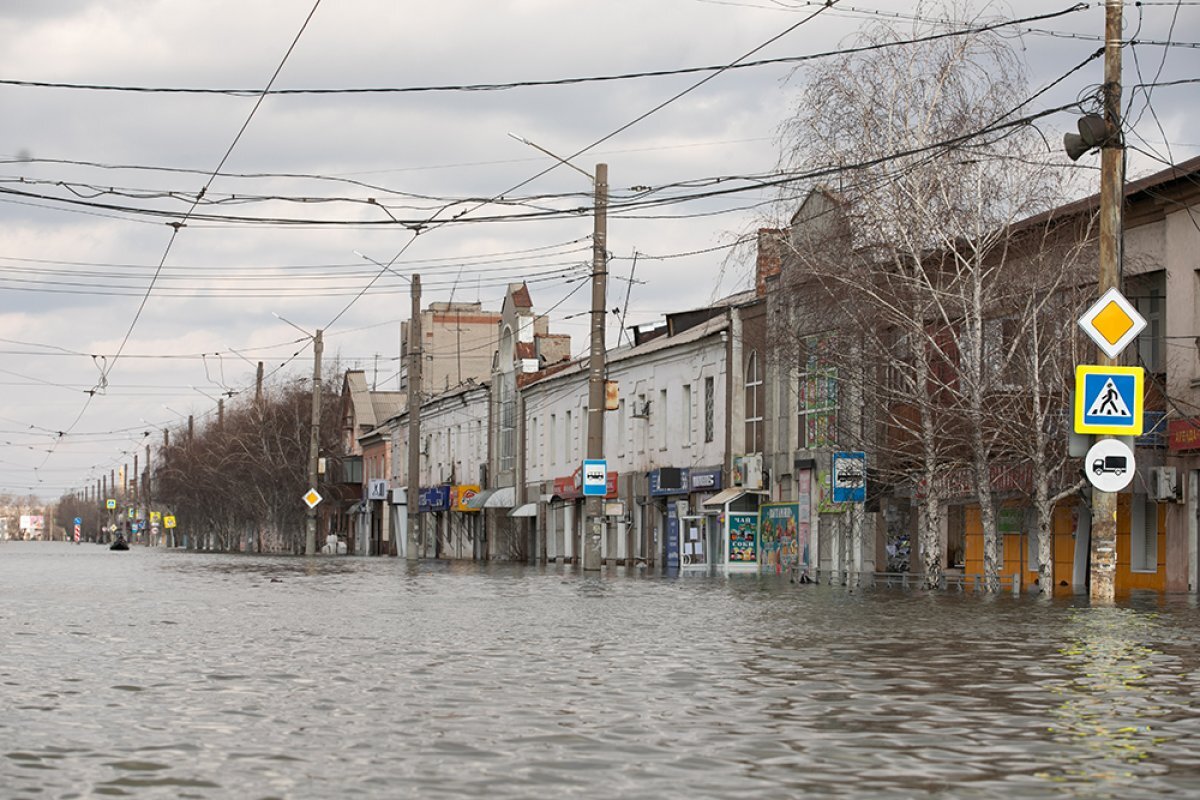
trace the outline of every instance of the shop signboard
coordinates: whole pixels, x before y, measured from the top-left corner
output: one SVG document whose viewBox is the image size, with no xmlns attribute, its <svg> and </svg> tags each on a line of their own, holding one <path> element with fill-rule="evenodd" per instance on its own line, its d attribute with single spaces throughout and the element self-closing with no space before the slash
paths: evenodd
<svg viewBox="0 0 1200 800">
<path fill-rule="evenodd" d="M 460 512 L 472 513 L 476 513 L 480 510 L 467 506 L 467 502 L 481 491 L 480 485 L 473 485 L 456 485 L 452 487 L 452 510 Z"/>
<path fill-rule="evenodd" d="M 722 470 L 719 466 L 711 468 L 693 468 L 688 471 L 688 482 L 691 492 L 716 492 L 722 490 Z"/>
<path fill-rule="evenodd" d="M 789 572 L 796 564 L 807 563 L 808 537 L 808 520 L 800 516 L 800 503 L 773 503 L 760 506 L 759 521 L 759 548 L 761 552 L 760 567 L 763 572 L 777 574 Z"/>
<path fill-rule="evenodd" d="M 729 518 L 728 565 L 735 565 L 739 564 L 750 565 L 757 563 L 758 559 L 758 541 L 757 532 L 759 515 L 755 513 L 741 513 L 731 512 Z"/>
<path fill-rule="evenodd" d="M 661 476 L 664 470 L 662 468 L 653 470 L 649 474 L 649 495 L 654 496 L 665 496 L 685 494 L 689 492 L 689 480 L 690 472 L 689 468 L 666 468 L 674 470 L 673 478 L 678 478 L 678 482 L 665 486 Z"/>
<path fill-rule="evenodd" d="M 583 497 L 582 467 L 577 469 L 569 476 L 555 478 L 553 482 L 553 494 L 562 499 L 571 500 Z M 618 498 L 617 483 L 617 471 L 607 471 L 606 476 L 606 492 L 604 496 L 609 499 L 614 499 Z"/>
<path fill-rule="evenodd" d="M 1167 424 L 1167 447 L 1170 452 L 1186 452 L 1200 450 L 1200 417 L 1191 417 L 1183 419 L 1173 420 Z"/>
<path fill-rule="evenodd" d="M 450 485 L 440 485 L 431 487 L 421 487 L 418 496 L 418 509 L 421 513 L 447 511 L 450 506 Z"/>
</svg>

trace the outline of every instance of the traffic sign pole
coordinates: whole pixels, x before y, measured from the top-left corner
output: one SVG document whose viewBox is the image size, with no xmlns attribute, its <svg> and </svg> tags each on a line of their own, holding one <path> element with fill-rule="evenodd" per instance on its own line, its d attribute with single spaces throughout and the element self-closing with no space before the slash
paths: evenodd
<svg viewBox="0 0 1200 800">
<path fill-rule="evenodd" d="M 1118 0 L 1108 0 L 1105 9 L 1105 48 L 1104 91 L 1105 121 L 1109 136 L 1101 150 L 1099 229 L 1099 290 L 1102 294 L 1114 289 L 1119 290 L 1118 266 L 1121 261 L 1122 203 L 1124 186 L 1124 153 L 1121 130 L 1121 56 L 1123 4 Z M 1093 601 L 1111 603 L 1115 596 L 1117 495 L 1109 491 L 1094 491 L 1092 505 L 1089 594 Z M 1115 366 L 1115 354 L 1105 353 L 1099 360 L 1102 366 Z"/>
</svg>

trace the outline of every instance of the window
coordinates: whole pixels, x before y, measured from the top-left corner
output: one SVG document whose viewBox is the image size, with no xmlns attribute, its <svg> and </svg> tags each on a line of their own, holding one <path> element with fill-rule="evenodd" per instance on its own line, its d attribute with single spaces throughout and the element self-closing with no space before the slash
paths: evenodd
<svg viewBox="0 0 1200 800">
<path fill-rule="evenodd" d="M 624 452 L 626 444 L 626 402 L 623 398 L 618 401 L 618 411 L 617 434 L 617 452 Z"/>
<path fill-rule="evenodd" d="M 565 414 L 563 458 L 563 463 L 569 465 L 572 459 L 573 447 L 572 411 L 567 410 Z"/>
<path fill-rule="evenodd" d="M 668 394 L 666 388 L 659 391 L 659 401 L 657 413 L 658 425 L 658 445 L 661 450 L 667 447 L 668 436 L 667 438 L 668 417 L 667 408 Z"/>
<path fill-rule="evenodd" d="M 557 416 L 554 414 L 550 414 L 549 420 L 548 449 L 547 447 L 548 462 L 552 464 L 557 462 L 558 450 Z"/>
<path fill-rule="evenodd" d="M 704 379 L 705 425 L 704 440 L 706 443 L 714 441 L 714 418 L 715 396 L 715 387 L 714 378 L 710 376 Z"/>
<path fill-rule="evenodd" d="M 682 395 L 681 406 L 682 420 L 683 442 L 686 446 L 692 444 L 693 437 L 692 422 L 692 386 L 690 384 L 682 386 Z"/>
<path fill-rule="evenodd" d="M 828 336 L 808 336 L 803 340 L 800 355 L 800 371 L 797 387 L 798 400 L 797 433 L 797 447 L 801 449 L 822 449 L 835 447 L 836 441 L 838 393 L 837 369 L 829 365 L 822 355 L 832 345 Z"/>
<path fill-rule="evenodd" d="M 530 419 L 529 443 L 527 449 L 529 456 L 529 466 L 537 466 L 538 442 L 538 418 L 534 417 Z"/>
<path fill-rule="evenodd" d="M 762 392 L 763 384 L 757 352 L 752 350 L 747 361 L 745 383 L 745 448 L 747 453 L 759 453 L 763 451 L 764 426 L 763 421 L 763 397 Z"/>
<path fill-rule="evenodd" d="M 498 380 L 500 391 L 500 411 L 498 467 L 502 471 L 508 471 L 513 469 L 515 460 L 516 430 L 516 395 L 515 372 L 501 372 Z"/>
<path fill-rule="evenodd" d="M 1012 317 L 985 320 L 983 324 L 983 367 L 985 378 L 993 386 L 1004 391 L 1014 391 L 1020 388 L 1018 361 L 1020 357 L 1019 352 L 1015 351 L 1016 340 L 1019 333 L 1019 321 Z M 1009 353 L 1018 352 L 1013 358 L 1009 358 Z"/>
<path fill-rule="evenodd" d="M 1158 505 L 1155 501 L 1144 500 L 1142 496 L 1135 495 L 1131 504 L 1130 525 L 1130 547 L 1131 571 L 1156 573 L 1158 566 L 1157 551 L 1158 529 Z"/>
<path fill-rule="evenodd" d="M 649 414 L 646 397 L 644 394 L 638 394 L 633 414 L 646 419 L 646 423 L 640 426 L 641 430 L 638 438 L 638 452 L 644 453 L 648 442 Z"/>
<path fill-rule="evenodd" d="M 1165 302 L 1161 288 L 1164 279 L 1158 277 L 1161 273 L 1153 277 L 1159 279 L 1151 281 L 1156 285 L 1140 291 L 1131 298 L 1137 310 L 1147 321 L 1147 326 L 1137 339 L 1137 355 L 1141 365 L 1151 373 L 1165 373 L 1165 361 L 1163 352 L 1165 344 Z"/>
</svg>

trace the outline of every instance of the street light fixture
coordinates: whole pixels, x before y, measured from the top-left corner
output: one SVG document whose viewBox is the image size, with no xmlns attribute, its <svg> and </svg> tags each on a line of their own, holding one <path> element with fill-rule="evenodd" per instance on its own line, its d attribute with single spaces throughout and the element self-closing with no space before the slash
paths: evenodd
<svg viewBox="0 0 1200 800">
<path fill-rule="evenodd" d="M 275 317 L 303 333 L 313 341 L 314 355 L 314 362 L 312 384 L 312 412 L 311 417 L 308 468 L 309 488 L 315 492 L 319 479 L 319 450 L 321 391 L 321 362 L 323 351 L 322 329 L 316 329 L 315 334 L 311 334 L 275 312 L 271 312 Z M 306 513 L 306 534 L 305 555 L 312 556 L 316 554 L 316 504 L 309 506 Z"/>
<path fill-rule="evenodd" d="M 591 460 L 604 460 L 605 366 L 605 332 L 606 318 L 608 167 L 606 163 L 597 163 L 594 176 L 555 154 L 521 136 L 509 132 L 509 136 L 543 153 L 588 177 L 594 184 L 594 220 L 590 349 L 588 373 L 588 409 L 586 443 L 586 459 Z M 603 496 L 590 494 L 585 501 L 585 514 L 588 518 L 588 533 L 584 538 L 583 569 L 587 571 L 599 571 L 604 524 L 602 509 Z"/>
<path fill-rule="evenodd" d="M 404 553 L 406 560 L 416 560 L 418 556 L 418 541 L 423 545 L 424 536 L 419 513 L 420 435 L 420 419 L 423 358 L 423 337 L 421 327 L 421 284 L 420 275 L 404 276 L 392 269 L 391 264 L 384 264 L 356 250 L 356 255 L 408 281 L 410 285 L 411 305 L 408 341 L 407 388 L 407 437 L 406 524 Z"/>
</svg>

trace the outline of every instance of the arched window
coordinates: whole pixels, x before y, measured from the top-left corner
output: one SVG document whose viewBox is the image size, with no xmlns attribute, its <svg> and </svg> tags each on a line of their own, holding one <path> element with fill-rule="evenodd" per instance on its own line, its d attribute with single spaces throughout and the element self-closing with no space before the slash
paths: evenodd
<svg viewBox="0 0 1200 800">
<path fill-rule="evenodd" d="M 763 453 L 764 426 L 763 422 L 764 404 L 762 375 L 757 351 L 751 351 L 746 361 L 745 384 L 745 445 L 747 453 Z"/>
</svg>

